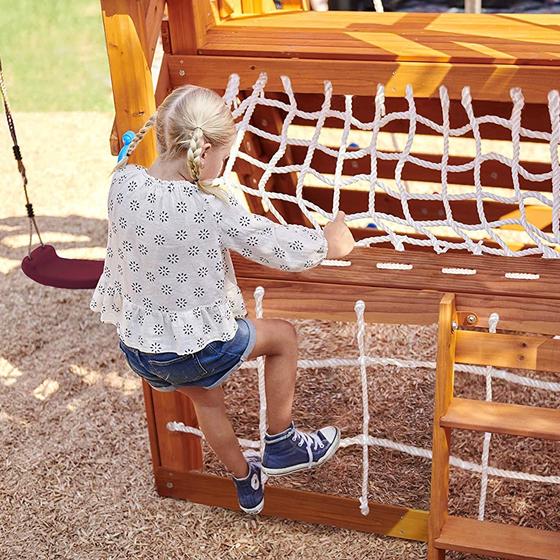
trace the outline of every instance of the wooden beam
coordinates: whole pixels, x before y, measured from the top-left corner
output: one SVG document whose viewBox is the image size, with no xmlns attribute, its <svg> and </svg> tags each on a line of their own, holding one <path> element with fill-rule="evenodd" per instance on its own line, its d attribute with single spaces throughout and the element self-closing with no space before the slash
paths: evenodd
<svg viewBox="0 0 560 560">
<path fill-rule="evenodd" d="M 520 125 L 526 128 L 550 133 L 550 117 L 547 104 L 526 103 L 523 108 Z M 512 112 L 512 103 L 510 98 L 503 100 L 483 100 L 473 97 L 473 113 L 478 117 L 486 115 L 493 115 L 509 120 Z M 375 104 L 374 99 L 376 83 L 372 83 L 371 91 L 365 96 L 354 95 L 352 101 L 352 114 L 362 122 L 371 122 L 375 114 Z M 426 98 L 419 96 L 415 90 L 415 105 L 417 113 L 436 123 L 442 124 L 442 110 L 439 95 Z M 451 97 L 449 111 L 450 128 L 454 129 L 461 128 L 469 122 L 468 117 L 460 99 Z M 511 141 L 511 130 L 498 124 L 486 123 L 478 126 L 482 138 Z M 296 92 L 297 107 L 306 112 L 314 112 L 320 109 L 322 97 L 312 93 L 304 93 Z M 408 102 L 406 98 L 389 96 L 385 100 L 386 113 L 408 111 Z M 410 123 L 409 119 L 404 118 L 388 123 L 382 130 L 383 132 L 408 133 Z M 421 123 L 417 123 L 416 135 L 435 135 L 441 138 L 441 133 Z M 331 109 L 344 112 L 344 96 L 334 93 L 331 103 Z M 339 118 L 328 117 L 325 122 L 326 127 L 340 128 L 342 122 Z M 309 126 L 311 121 L 295 116 L 293 124 Z M 548 147 L 547 141 L 523 137 L 522 142 L 545 142 Z M 468 132 L 463 137 L 472 139 L 472 132 Z M 288 100 L 284 94 L 283 99 Z"/>
<path fill-rule="evenodd" d="M 237 277 L 251 316 L 255 318 L 254 303 L 254 291 L 259 286 L 266 288 L 263 303 L 265 316 L 292 319 L 308 319 L 356 322 L 354 305 L 358 298 L 366 302 L 365 318 L 367 322 L 426 325 L 436 323 L 438 319 L 438 305 L 445 292 L 432 290 L 398 289 L 391 287 L 343 286 L 339 284 L 272 280 L 263 278 L 258 279 Z M 544 334 L 556 334 L 560 332 L 560 300 L 547 299 L 527 299 L 523 297 L 498 296 L 490 294 L 456 294 L 456 303 L 461 325 L 487 328 L 489 315 L 496 311 L 500 316 L 500 329 L 515 330 Z M 473 324 L 466 320 L 474 318 Z M 238 259 L 233 254 L 235 263 Z"/>
<path fill-rule="evenodd" d="M 485 187 L 514 188 L 511 168 L 496 160 L 487 160 L 480 165 L 480 176 L 481 184 Z M 440 170 L 431 169 L 407 162 L 402 171 L 402 181 L 420 181 L 441 184 L 442 180 L 442 174 Z M 361 174 L 369 174 L 371 170 L 371 160 L 369 154 L 357 159 L 348 159 L 343 162 L 343 174 L 349 176 Z M 334 174 L 337 159 L 318 149 L 314 154 L 311 165 L 313 169 L 322 173 Z M 458 172 L 448 172 L 447 177 L 448 183 L 453 184 L 467 185 L 474 189 L 474 170 Z M 519 175 L 519 184 L 521 189 L 526 190 L 548 192 L 552 192 L 552 180 L 548 180 L 537 182 L 533 182 Z M 394 179 L 397 160 L 389 160 L 377 158 L 377 173 L 379 178 L 385 178 Z M 534 174 L 550 173 L 551 169 L 550 163 L 521 161 L 520 164 L 528 171 Z M 298 165 L 304 161 L 307 150 L 307 146 L 292 146 L 293 162 Z M 474 153 L 470 156 L 450 156 L 448 160 L 448 166 L 457 166 L 472 162 L 474 158 Z M 442 155 L 414 152 L 410 154 L 431 163 L 442 163 Z M 352 153 L 358 150 L 352 147 L 346 151 Z M 282 159 L 279 164 L 284 165 L 286 161 Z M 362 150 L 369 146 L 361 146 Z M 383 152 L 387 154 L 399 152 Z"/>
<path fill-rule="evenodd" d="M 446 220 L 446 210 L 443 201 L 415 199 L 415 193 L 410 193 L 406 205 L 414 221 Z M 354 190 L 345 188 L 340 190 L 340 208 L 348 214 L 358 213 L 362 212 L 368 208 L 369 192 L 362 190 Z M 453 220 L 468 225 L 481 223 L 481 218 L 478 213 L 477 202 L 473 200 L 452 201 L 449 203 Z M 404 204 L 402 199 L 383 192 L 375 192 L 375 210 L 404 220 Z M 315 204 L 329 213 L 333 206 L 334 189 L 329 187 L 306 186 L 303 191 L 303 198 L 307 201 Z M 486 200 L 482 203 L 485 217 L 489 222 L 500 220 L 504 215 L 519 209 L 518 204 L 505 204 Z M 301 214 L 297 205 L 291 204 L 292 208 Z M 292 219 L 288 219 L 289 223 L 294 223 Z M 295 195 L 294 188 L 290 194 Z"/>
<path fill-rule="evenodd" d="M 449 473 L 449 460 L 451 449 L 451 434 L 450 430 L 441 426 L 440 422 L 441 418 L 447 411 L 453 397 L 454 373 L 454 360 L 456 340 L 456 333 L 453 327 L 456 317 L 454 294 L 445 294 L 440 302 L 438 329 L 437 355 L 432 452 L 431 498 L 430 502 L 428 556 L 429 560 L 445 560 L 445 552 L 435 548 L 434 542 L 440 535 L 448 515 Z"/>
<path fill-rule="evenodd" d="M 158 391 L 150 388 L 151 396 L 150 404 L 146 401 L 148 424 L 152 423 L 157 434 L 157 455 L 161 466 L 167 468 L 182 472 L 202 469 L 203 463 L 201 440 L 196 436 L 168 430 L 166 426 L 168 422 L 173 421 L 182 422 L 187 425 L 198 427 L 197 419 L 192 403 L 188 397 L 178 391 L 166 392 Z M 150 408 L 153 412 L 150 417 Z"/>
<path fill-rule="evenodd" d="M 361 515 L 358 499 L 292 489 L 269 485 L 266 489 L 265 505 L 261 515 L 278 517 L 300 521 L 387 535 L 407 539 L 423 541 L 427 540 L 427 512 L 399 506 L 386 505 L 369 501 L 370 513 L 366 516 Z M 234 485 L 231 481 L 225 478 L 207 474 L 177 472 L 171 469 L 160 468 L 155 470 L 156 485 L 158 493 L 163 496 L 185 499 L 206 505 L 223 507 L 239 511 Z M 182 436 L 186 434 L 177 433 Z"/>
<path fill-rule="evenodd" d="M 283 92 L 280 76 L 287 75 L 291 77 L 294 89 L 299 92 L 310 93 L 323 93 L 323 81 L 329 80 L 337 94 L 374 95 L 377 83 L 386 84 L 386 97 L 404 97 L 407 85 L 411 84 L 417 97 L 436 97 L 441 85 L 446 85 L 451 98 L 460 98 L 463 86 L 469 83 L 473 99 L 509 101 L 511 87 L 522 87 L 527 103 L 546 103 L 550 85 L 550 66 L 530 66 L 438 63 L 428 62 L 400 62 L 337 60 L 322 60 L 262 57 L 253 55 L 243 57 L 200 55 L 195 56 L 189 55 L 173 56 L 170 61 L 171 79 L 174 88 L 189 83 L 216 89 L 223 88 L 231 72 L 240 75 L 240 89 L 250 89 L 262 71 L 268 74 L 267 91 Z"/>
<path fill-rule="evenodd" d="M 322 265 L 303 272 L 286 272 L 262 266 L 235 254 L 235 266 L 238 277 L 259 279 L 263 278 L 288 281 L 326 283 L 345 285 L 348 290 L 353 286 L 387 287 L 420 290 L 435 290 L 444 292 L 452 287 L 455 293 L 521 297 L 559 300 L 558 281 L 560 274 L 560 259 L 544 259 L 540 257 L 511 258 L 488 255 L 478 256 L 452 253 L 434 254 L 427 258 L 426 253 L 409 248 L 402 252 L 374 247 L 356 247 L 344 260 L 351 265 L 333 267 Z M 540 274 L 539 279 L 509 279 L 504 274 L 513 273 Z M 395 263 L 407 268 L 395 270 L 385 263 Z"/>
<path fill-rule="evenodd" d="M 447 521 L 440 537 L 435 545 L 443 549 L 459 551 L 479 555 L 516 560 L 558 560 L 560 547 L 560 534 L 556 532 L 486 521 L 450 516 Z"/>
<path fill-rule="evenodd" d="M 126 130 L 139 130 L 155 111 L 154 95 L 150 69 L 145 52 L 146 36 L 144 13 L 142 5 L 133 0 L 101 0 L 106 41 L 116 113 L 117 133 L 119 139 Z M 156 157 L 154 131 L 150 131 L 135 151 L 129 161 L 149 166 Z"/>
<path fill-rule="evenodd" d="M 169 36 L 171 51 L 175 54 L 195 54 L 197 51 L 205 42 L 208 29 L 217 23 L 217 8 L 208 0 L 167 0 L 168 14 Z M 224 87 L 225 83 L 220 86 Z"/>
<path fill-rule="evenodd" d="M 524 437 L 537 438 L 556 441 L 560 440 L 560 409 L 554 409 L 505 403 L 458 398 L 454 398 L 449 406 L 445 415 L 440 418 L 441 427 L 449 428 L 514 435 Z"/>
<path fill-rule="evenodd" d="M 494 334 L 462 330 L 458 332 L 456 362 L 461 363 L 483 365 L 492 365 L 498 367 L 514 368 L 555 372 L 560 371 L 560 340 L 542 337 L 504 334 Z"/>
</svg>

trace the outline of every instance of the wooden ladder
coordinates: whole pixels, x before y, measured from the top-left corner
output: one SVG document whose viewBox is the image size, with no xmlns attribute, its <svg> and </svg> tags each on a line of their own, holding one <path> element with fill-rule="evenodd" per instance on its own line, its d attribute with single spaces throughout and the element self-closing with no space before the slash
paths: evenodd
<svg viewBox="0 0 560 560">
<path fill-rule="evenodd" d="M 450 437 L 452 429 L 458 429 L 507 434 L 560 441 L 560 410 L 473 400 L 454 397 L 454 363 L 464 363 L 557 372 L 560 368 L 560 340 L 538 336 L 527 336 L 458 330 L 454 294 L 445 294 L 440 303 L 433 435 L 433 453 L 428 552 L 428 560 L 444 560 L 446 549 L 499 558 L 553 560 L 560 560 L 560 533 L 448 515 Z"/>
</svg>

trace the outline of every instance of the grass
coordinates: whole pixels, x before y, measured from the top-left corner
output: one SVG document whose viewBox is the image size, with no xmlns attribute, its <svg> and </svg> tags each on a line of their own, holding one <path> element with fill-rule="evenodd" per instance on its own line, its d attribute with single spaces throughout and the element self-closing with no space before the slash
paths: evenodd
<svg viewBox="0 0 560 560">
<path fill-rule="evenodd" d="M 105 46 L 100 4 L 99 0 L 0 0 L 0 53 L 11 106 L 16 111 L 113 111 L 110 76 Z"/>
</svg>

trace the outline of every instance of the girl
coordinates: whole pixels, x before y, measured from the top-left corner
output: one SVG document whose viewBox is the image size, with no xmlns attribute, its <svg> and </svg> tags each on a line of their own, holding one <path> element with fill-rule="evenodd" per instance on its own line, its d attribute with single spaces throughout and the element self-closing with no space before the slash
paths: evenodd
<svg viewBox="0 0 560 560">
<path fill-rule="evenodd" d="M 131 369 L 146 380 L 155 391 L 180 391 L 192 400 L 200 426 L 210 446 L 233 475 L 241 510 L 256 514 L 263 508 L 264 496 L 261 473 L 280 476 L 321 464 L 333 456 L 341 440 L 338 428 L 328 426 L 309 434 L 298 431 L 291 420 L 297 365 L 297 342 L 295 329 L 287 321 L 270 319 L 249 320 L 241 292 L 238 288 L 229 251 L 233 250 L 254 261 L 288 271 L 300 271 L 316 266 L 325 258 L 341 258 L 351 251 L 355 243 L 341 213 L 319 233 L 303 226 L 279 224 L 246 211 L 237 199 L 209 182 L 219 176 L 234 139 L 235 127 L 231 113 L 218 93 L 201 87 L 183 86 L 169 95 L 132 141 L 124 159 L 116 166 L 108 197 L 108 240 L 105 266 L 89 307 L 104 321 L 116 324 L 120 346 Z M 225 410 L 222 384 L 245 360 L 266 355 L 267 429 L 263 459 L 243 456 Z M 159 156 L 150 168 L 127 164 L 128 158 L 149 129 L 155 127 Z"/>
</svg>

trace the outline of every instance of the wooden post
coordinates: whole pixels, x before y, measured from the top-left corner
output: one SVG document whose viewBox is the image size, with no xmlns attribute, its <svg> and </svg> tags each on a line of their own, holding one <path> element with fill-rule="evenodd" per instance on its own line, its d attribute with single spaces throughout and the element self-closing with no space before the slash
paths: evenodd
<svg viewBox="0 0 560 560">
<path fill-rule="evenodd" d="M 120 137 L 128 128 L 137 132 L 156 110 L 151 74 L 146 54 L 148 52 L 145 25 L 145 6 L 135 0 L 101 0 L 104 24 L 116 113 L 117 130 Z M 179 419 L 190 426 L 198 425 L 192 402 L 182 393 L 169 394 L 155 391 L 144 384 L 145 402 L 149 428 L 153 464 L 182 471 L 202 468 L 201 444 L 199 438 L 188 435 L 186 446 L 184 435 L 170 432 L 166 427 L 167 421 Z M 136 149 L 130 161 L 149 166 L 156 157 L 155 137 L 151 130 Z M 161 87 L 162 92 L 167 88 L 163 79 Z"/>
<path fill-rule="evenodd" d="M 455 298 L 454 294 L 445 294 L 441 301 L 439 310 L 437 360 L 435 390 L 434 419 L 433 427 L 431 495 L 431 502 L 429 518 L 429 529 L 428 556 L 429 560 L 445 560 L 445 551 L 436 549 L 433 542 L 440 534 L 448 514 L 448 486 L 449 480 L 450 434 L 451 430 L 440 427 L 440 418 L 446 413 L 453 395 L 454 362 L 456 339 L 456 321 Z"/>
<path fill-rule="evenodd" d="M 101 0 L 103 20 L 116 114 L 116 130 L 119 138 L 128 130 L 138 131 L 155 111 L 155 101 L 150 68 L 145 54 L 147 42 L 145 26 L 145 14 L 143 5 L 133 0 Z M 139 145 L 129 161 L 149 166 L 156 157 L 155 138 L 151 130 Z"/>
<path fill-rule="evenodd" d="M 167 0 L 168 17 L 171 49 L 173 54 L 197 54 L 198 48 L 202 47 L 205 41 L 207 29 L 215 25 L 219 17 L 215 3 L 208 0 Z"/>
</svg>

